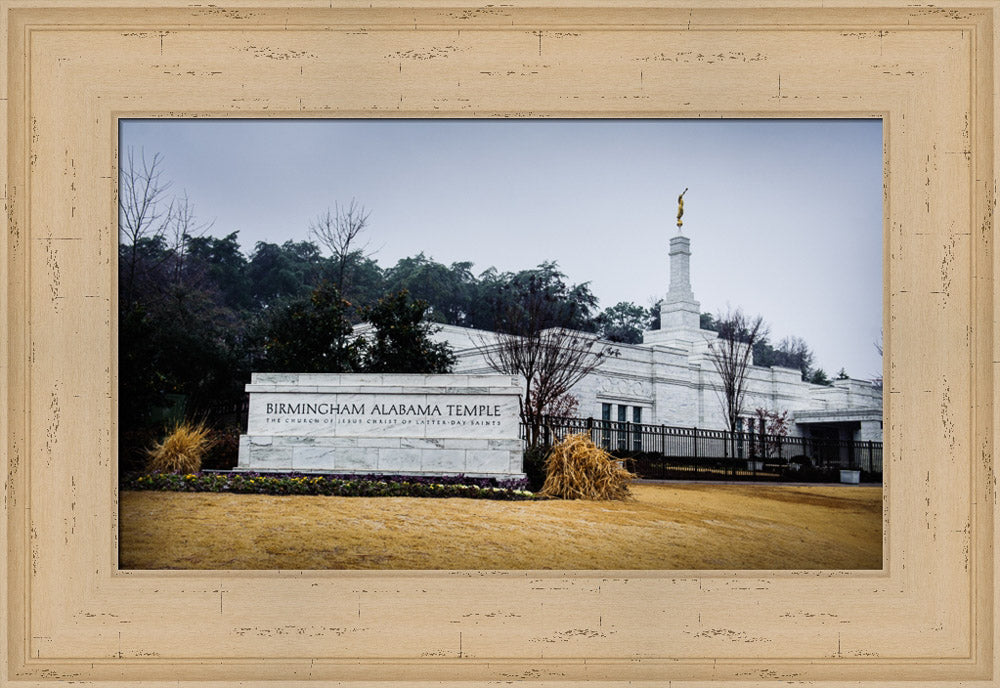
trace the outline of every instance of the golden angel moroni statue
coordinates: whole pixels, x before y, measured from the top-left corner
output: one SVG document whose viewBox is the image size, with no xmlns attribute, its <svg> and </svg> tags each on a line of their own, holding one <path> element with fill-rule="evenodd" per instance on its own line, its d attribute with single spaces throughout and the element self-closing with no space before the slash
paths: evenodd
<svg viewBox="0 0 1000 688">
<path fill-rule="evenodd" d="M 679 195 L 678 200 L 677 226 L 679 230 L 683 225 L 682 218 L 684 211 L 684 205 L 683 198 L 686 193 L 688 189 L 687 188 Z"/>
</svg>

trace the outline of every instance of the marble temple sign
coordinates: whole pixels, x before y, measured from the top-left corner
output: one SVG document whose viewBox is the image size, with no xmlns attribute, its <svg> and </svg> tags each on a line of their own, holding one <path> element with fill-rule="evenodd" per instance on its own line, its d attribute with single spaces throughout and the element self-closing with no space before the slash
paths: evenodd
<svg viewBox="0 0 1000 688">
<path fill-rule="evenodd" d="M 254 373 L 246 390 L 250 396 L 247 433 L 240 437 L 238 470 L 259 471 L 450 475 L 462 474 L 475 477 L 523 478 L 522 463 L 523 443 L 519 436 L 519 399 L 523 387 L 518 377 L 506 375 L 470 375 Z"/>
</svg>

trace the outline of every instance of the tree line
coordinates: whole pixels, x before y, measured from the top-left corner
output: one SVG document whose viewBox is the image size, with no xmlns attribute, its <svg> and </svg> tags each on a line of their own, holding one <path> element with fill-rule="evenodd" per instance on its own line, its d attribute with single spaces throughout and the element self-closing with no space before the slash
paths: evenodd
<svg viewBox="0 0 1000 688">
<path fill-rule="evenodd" d="M 525 290 L 540 291 L 551 307 L 542 326 L 580 327 L 593 332 L 597 300 L 587 285 L 570 284 L 555 263 L 543 263 L 535 269 L 502 273 L 492 268 L 474 276 L 471 263 L 440 264 L 422 254 L 400 260 L 385 270 L 374 261 L 360 241 L 369 214 L 353 201 L 318 216 L 310 228 L 308 241 L 259 242 L 245 254 L 236 231 L 219 237 L 207 233 L 210 225 L 199 221 L 186 195 L 170 196 L 159 155 L 148 158 L 128 150 L 122 162 L 120 190 L 119 297 L 119 405 L 123 447 L 142 444 L 162 424 L 165 408 L 182 398 L 186 415 L 207 416 L 220 407 L 239 405 L 251 372 L 448 372 L 455 359 L 447 345 L 431 339 L 435 322 L 496 330 L 522 305 Z M 355 324 L 371 323 L 363 335 L 355 334 Z"/>
<path fill-rule="evenodd" d="M 440 263 L 421 252 L 382 269 L 362 243 L 370 214 L 354 201 L 319 214 L 308 229 L 308 239 L 257 243 L 245 254 L 236 231 L 218 237 L 208 233 L 212 224 L 201 222 L 185 193 L 171 197 L 159 154 L 149 158 L 128 149 L 123 156 L 119 193 L 119 364 L 121 427 L 148 427 L 172 394 L 185 399 L 189 413 L 207 414 L 212 408 L 240 402 L 251 372 L 447 372 L 455 359 L 446 345 L 432 341 L 434 323 L 494 331 L 520 337 L 549 328 L 583 332 L 614 343 L 639 343 L 645 330 L 659 327 L 659 302 L 644 307 L 627 301 L 600 310 L 588 283 L 572 284 L 553 260 L 529 269 L 501 272 L 492 266 L 476 274 L 471 262 Z M 788 338 L 773 345 L 764 337 L 754 343 L 754 363 L 798 368 L 806 380 L 821 381 L 826 375 L 813 367 L 813 353 L 802 339 Z M 541 386 L 531 404 L 557 404 L 554 389 Z M 720 331 L 720 319 L 704 313 L 701 326 Z M 364 321 L 372 324 L 365 336 L 356 336 L 353 326 Z"/>
</svg>

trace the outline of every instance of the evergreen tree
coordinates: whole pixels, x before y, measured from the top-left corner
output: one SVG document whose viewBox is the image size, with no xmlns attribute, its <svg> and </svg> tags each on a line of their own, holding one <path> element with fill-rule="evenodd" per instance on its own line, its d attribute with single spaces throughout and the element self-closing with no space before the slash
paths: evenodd
<svg viewBox="0 0 1000 688">
<path fill-rule="evenodd" d="M 358 372 L 361 367 L 361 346 L 353 334 L 353 329 L 346 317 L 346 305 L 334 286 L 324 281 L 305 299 L 296 300 L 281 308 L 267 326 L 265 334 L 263 367 L 269 372 Z"/>
<path fill-rule="evenodd" d="M 472 301 L 475 297 L 476 280 L 471 271 L 472 262 L 453 263 L 450 267 L 428 258 L 421 252 L 417 256 L 400 259 L 394 267 L 386 271 L 385 279 L 386 293 L 397 293 L 405 289 L 414 299 L 426 302 L 427 306 L 426 318 L 431 321 L 462 326 L 468 326 Z"/>
<path fill-rule="evenodd" d="M 642 336 L 648 315 L 648 310 L 631 302 L 621 302 L 604 310 L 595 320 L 601 337 L 609 341 L 622 343 L 637 344 L 642 342 Z"/>
<path fill-rule="evenodd" d="M 821 367 L 812 372 L 808 380 L 810 383 L 819 385 L 830 386 L 832 383 L 825 371 Z"/>
<path fill-rule="evenodd" d="M 257 242 L 247 268 L 247 276 L 251 285 L 251 291 L 254 302 L 259 308 L 306 297 L 321 284 L 324 265 L 324 260 L 315 244 L 308 242 L 287 241 L 280 245 L 266 242 Z"/>
<path fill-rule="evenodd" d="M 372 336 L 365 344 L 364 369 L 368 372 L 417 373 L 449 373 L 456 359 L 449 346 L 443 342 L 433 342 L 430 337 L 435 331 L 432 325 L 423 318 L 428 307 L 425 301 L 411 299 L 406 290 L 381 298 L 376 305 L 365 310 L 365 315 L 373 328 Z"/>
</svg>

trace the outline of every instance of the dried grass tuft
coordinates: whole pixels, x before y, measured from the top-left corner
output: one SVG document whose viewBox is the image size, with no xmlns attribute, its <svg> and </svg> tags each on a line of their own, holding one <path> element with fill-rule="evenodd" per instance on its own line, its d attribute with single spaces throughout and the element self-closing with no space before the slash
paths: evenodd
<svg viewBox="0 0 1000 688">
<path fill-rule="evenodd" d="M 214 442 L 209 428 L 203 422 L 195 423 L 186 420 L 174 424 L 162 442 L 157 443 L 147 452 L 149 459 L 147 466 L 148 471 L 179 473 L 196 473 L 200 471 L 203 459 Z"/>
<path fill-rule="evenodd" d="M 539 493 L 545 496 L 566 499 L 605 500 L 624 500 L 632 498 L 627 484 L 637 476 L 621 466 L 619 461 L 594 444 L 586 433 L 568 435 L 552 448 L 546 460 L 546 479 Z"/>
</svg>

